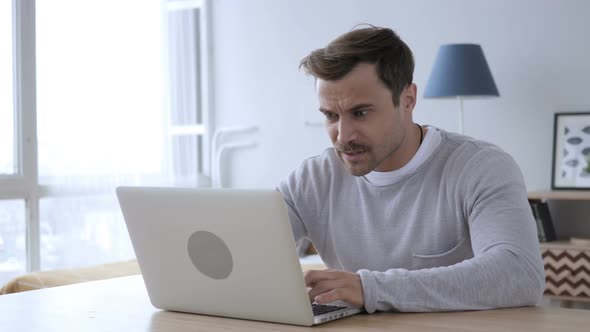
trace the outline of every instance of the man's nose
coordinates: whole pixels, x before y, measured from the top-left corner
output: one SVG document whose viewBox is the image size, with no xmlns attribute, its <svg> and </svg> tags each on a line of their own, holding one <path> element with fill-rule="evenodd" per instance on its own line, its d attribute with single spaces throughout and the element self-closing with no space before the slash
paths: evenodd
<svg viewBox="0 0 590 332">
<path fill-rule="evenodd" d="M 356 139 L 356 131 L 354 125 L 349 121 L 342 119 L 341 119 L 338 124 L 338 141 L 343 144 L 346 144 Z"/>
</svg>

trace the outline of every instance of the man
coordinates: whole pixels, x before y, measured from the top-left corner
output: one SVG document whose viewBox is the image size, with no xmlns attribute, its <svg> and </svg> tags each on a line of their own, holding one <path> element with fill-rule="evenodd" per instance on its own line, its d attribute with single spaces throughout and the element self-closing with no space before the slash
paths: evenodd
<svg viewBox="0 0 590 332">
<path fill-rule="evenodd" d="M 305 276 L 311 300 L 322 303 L 340 300 L 364 307 L 367 312 L 384 311 L 432 311 L 471 310 L 534 305 L 540 300 L 544 287 L 544 274 L 535 225 L 528 202 L 524 182 L 518 166 L 508 154 L 492 144 L 432 127 L 425 127 L 413 122 L 412 113 L 416 103 L 417 88 L 413 81 L 414 58 L 407 45 L 390 29 L 370 27 L 354 30 L 341 36 L 322 49 L 315 50 L 301 61 L 301 67 L 315 77 L 320 110 L 326 117 L 326 128 L 333 145 L 321 155 L 307 159 L 278 186 L 288 206 L 290 219 L 296 240 L 309 239 L 330 269 L 326 271 L 310 271 Z"/>
</svg>

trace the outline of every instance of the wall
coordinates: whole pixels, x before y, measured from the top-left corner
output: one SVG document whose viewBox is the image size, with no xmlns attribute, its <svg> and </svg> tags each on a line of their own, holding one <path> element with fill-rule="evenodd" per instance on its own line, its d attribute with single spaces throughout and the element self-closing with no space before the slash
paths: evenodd
<svg viewBox="0 0 590 332">
<path fill-rule="evenodd" d="M 501 94 L 500 98 L 466 100 L 465 105 L 465 133 L 498 144 L 515 158 L 522 170 L 529 189 L 550 188 L 553 129 L 553 112 L 560 111 L 590 110 L 590 46 L 585 32 L 590 31 L 590 1 L 509 0 L 487 1 L 438 1 L 296 0 L 213 0 L 212 7 L 214 98 L 217 126 L 256 125 L 261 129 L 254 136 L 258 142 L 257 147 L 227 153 L 223 160 L 225 185 L 237 187 L 272 187 L 304 158 L 320 152 L 330 144 L 322 127 L 305 127 L 304 121 L 320 121 L 312 79 L 298 70 L 298 61 L 313 49 L 325 46 L 331 40 L 361 22 L 390 27 L 397 31 L 414 51 L 416 62 L 415 78 L 420 96 L 414 114 L 415 121 L 453 131 L 458 130 L 458 103 L 454 100 L 428 100 L 421 97 L 439 46 L 444 43 L 466 42 L 481 43 Z"/>
</svg>

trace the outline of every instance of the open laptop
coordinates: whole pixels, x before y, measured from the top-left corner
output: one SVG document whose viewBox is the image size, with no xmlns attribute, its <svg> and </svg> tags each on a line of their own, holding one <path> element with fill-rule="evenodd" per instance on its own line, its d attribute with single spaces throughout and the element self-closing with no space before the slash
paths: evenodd
<svg viewBox="0 0 590 332">
<path fill-rule="evenodd" d="M 193 313 L 309 326 L 358 313 L 360 308 L 338 305 L 312 307 L 304 281 L 285 204 L 280 193 L 273 190 L 254 190 L 118 187 L 117 194 L 131 240 L 143 277 L 150 300 L 156 308 Z"/>
</svg>

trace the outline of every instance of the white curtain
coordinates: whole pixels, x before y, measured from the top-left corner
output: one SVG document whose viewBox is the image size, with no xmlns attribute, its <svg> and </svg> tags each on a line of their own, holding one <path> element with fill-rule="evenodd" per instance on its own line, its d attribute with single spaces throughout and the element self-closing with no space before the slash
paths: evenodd
<svg viewBox="0 0 590 332">
<path fill-rule="evenodd" d="M 43 197 L 40 201 L 41 251 L 41 268 L 48 269 L 89 265 L 134 258 L 133 252 L 114 191 L 119 185 L 194 185 L 198 170 L 199 136 L 192 135 L 170 136 L 170 126 L 188 124 L 198 119 L 187 116 L 195 103 L 196 82 L 190 79 L 191 72 L 180 78 L 174 75 L 183 66 L 171 71 L 168 59 L 174 59 L 177 51 L 186 58 L 197 57 L 195 49 L 186 48 L 171 50 L 163 33 L 162 6 L 159 0 L 93 1 L 63 0 L 42 1 L 37 1 L 37 111 L 39 171 Z M 192 90 L 192 94 L 178 93 L 180 89 Z"/>
</svg>

